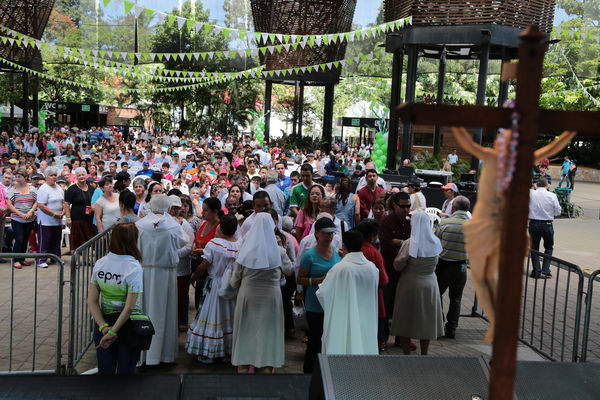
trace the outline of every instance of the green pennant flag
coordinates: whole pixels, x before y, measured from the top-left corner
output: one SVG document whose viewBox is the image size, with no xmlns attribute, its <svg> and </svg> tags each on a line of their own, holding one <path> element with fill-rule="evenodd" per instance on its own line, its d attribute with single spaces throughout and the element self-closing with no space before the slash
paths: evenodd
<svg viewBox="0 0 600 400">
<path fill-rule="evenodd" d="M 119 59 L 119 58 L 121 54 L 121 52 L 113 52 L 114 57 L 115 59 Z"/>
<path fill-rule="evenodd" d="M 275 48 L 279 54 L 280 53 L 281 53 L 283 46 L 281 45 L 276 45 Z"/>
<path fill-rule="evenodd" d="M 225 38 L 227 39 L 229 37 L 231 30 L 230 28 L 223 28 L 223 31 L 222 32 Z"/>
<path fill-rule="evenodd" d="M 162 61 L 163 57 L 163 53 L 157 53 L 156 56 L 158 57 L 159 61 Z"/>
<path fill-rule="evenodd" d="M 320 65 L 319 63 L 319 66 L 321 70 L 325 70 L 326 66 L 326 65 L 325 63 L 321 63 Z"/>
<path fill-rule="evenodd" d="M 391 30 L 391 22 L 387 22 L 385 25 L 385 31 L 388 32 Z"/>
<path fill-rule="evenodd" d="M 124 4 L 125 14 L 128 14 L 130 12 L 134 5 L 134 2 L 126 0 L 124 0 Z"/>
<path fill-rule="evenodd" d="M 244 40 L 245 37 L 247 32 L 244 30 L 238 30 L 238 35 L 240 40 Z"/>
<path fill-rule="evenodd" d="M 246 69 L 246 71 L 243 71 L 243 75 L 247 78 L 249 77 L 249 73 Z"/>
<path fill-rule="evenodd" d="M 265 47 L 261 47 L 259 48 L 261 53 L 264 55 L 266 54 L 266 52 L 267 48 Z"/>
<path fill-rule="evenodd" d="M 339 61 L 334 61 L 333 64 L 335 67 L 336 68 L 340 67 L 339 66 Z"/>
<path fill-rule="evenodd" d="M 105 54 L 105 50 L 99 50 L 99 55 L 102 57 L 100 58 L 104 58 Z"/>
<path fill-rule="evenodd" d="M 308 72 L 312 72 L 313 68 L 312 66 L 307 66 L 306 68 Z"/>
<path fill-rule="evenodd" d="M 297 48 L 299 44 L 299 43 L 296 42 L 296 43 L 291 44 L 291 47 L 295 50 L 297 50 Z"/>
<path fill-rule="evenodd" d="M 211 29 L 212 29 L 212 25 L 210 24 L 205 24 L 203 25 L 205 34 L 209 34 Z"/>
<path fill-rule="evenodd" d="M 366 61 L 366 56 L 364 55 L 360 55 L 360 57 L 363 62 Z"/>
<path fill-rule="evenodd" d="M 274 44 L 275 40 L 275 35 L 274 33 L 270 33 L 268 36 L 270 41 L 271 41 L 272 44 Z"/>
<path fill-rule="evenodd" d="M 224 54 L 220 51 L 216 51 L 215 53 L 214 51 L 214 56 L 217 57 L 221 58 L 223 55 Z"/>
<path fill-rule="evenodd" d="M 296 68 L 298 67 L 294 68 L 294 72 L 297 74 L 299 74 L 300 68 Z"/>
<path fill-rule="evenodd" d="M 169 27 L 173 25 L 176 19 L 175 15 L 167 14 L 167 23 Z"/>
<path fill-rule="evenodd" d="M 339 35 L 340 34 L 336 33 L 334 34 L 333 35 L 333 41 L 334 43 L 337 42 Z"/>
<path fill-rule="evenodd" d="M 103 4 L 105 8 L 106 8 L 111 1 L 112 0 L 103 0 Z"/>
<path fill-rule="evenodd" d="M 195 24 L 195 20 L 191 19 L 187 19 L 186 21 L 186 25 L 189 30 L 193 30 Z"/>
<path fill-rule="evenodd" d="M 7 37 L 2 36 L 1 39 L 4 44 L 6 44 L 8 39 Z"/>
<path fill-rule="evenodd" d="M 155 11 L 155 10 L 148 8 L 146 8 L 145 11 L 147 20 L 150 20 L 153 15 Z"/>
<path fill-rule="evenodd" d="M 378 24 L 376 27 L 376 30 L 377 34 L 381 34 L 381 28 Z"/>
<path fill-rule="evenodd" d="M 269 77 L 273 77 L 274 73 L 274 72 L 275 71 L 271 70 L 269 72 L 268 70 L 268 74 L 271 76 Z"/>
<path fill-rule="evenodd" d="M 328 35 L 321 35 L 322 40 L 325 45 L 329 45 L 329 40 Z"/>
<path fill-rule="evenodd" d="M 89 59 L 91 56 L 91 49 L 85 49 L 85 53 Z"/>
<path fill-rule="evenodd" d="M 395 22 L 396 29 L 400 29 L 401 25 L 401 24 L 400 20 L 396 21 Z"/>
<path fill-rule="evenodd" d="M 201 56 L 203 60 L 205 60 L 207 56 L 207 53 L 205 52 L 201 52 L 200 55 Z"/>
<path fill-rule="evenodd" d="M 19 39 L 15 39 L 15 42 L 20 48 L 21 44 L 21 40 Z"/>
<path fill-rule="evenodd" d="M 133 57 L 135 57 L 133 52 L 128 52 L 127 54 L 129 58 L 133 61 L 136 59 Z"/>
<path fill-rule="evenodd" d="M 175 71 L 174 70 L 170 70 L 169 73 L 171 76 L 172 78 L 175 74 Z"/>
<path fill-rule="evenodd" d="M 259 32 L 255 32 L 254 34 L 256 42 L 256 43 L 260 43 L 261 38 L 261 34 Z"/>
<path fill-rule="evenodd" d="M 248 57 L 252 56 L 251 55 L 251 49 L 245 49 L 245 52 Z"/>
<path fill-rule="evenodd" d="M 235 58 L 237 54 L 237 51 L 235 50 L 231 50 L 230 52 L 230 56 L 231 58 Z"/>
<path fill-rule="evenodd" d="M 186 55 L 189 61 L 193 60 L 192 59 L 192 53 L 186 53 Z"/>
<path fill-rule="evenodd" d="M 346 32 L 344 35 L 345 38 L 347 42 L 349 42 L 350 36 L 350 32 Z"/>
<path fill-rule="evenodd" d="M 314 45 L 315 37 L 315 35 L 309 35 L 309 39 L 308 39 L 307 43 L 311 49 Z"/>
<path fill-rule="evenodd" d="M 285 34 L 284 33 L 283 38 L 284 43 L 289 43 L 290 37 L 290 35 L 289 34 Z"/>
<path fill-rule="evenodd" d="M 110 60 L 109 64 L 113 67 L 115 67 L 115 63 L 116 65 L 115 61 L 111 60 Z"/>
</svg>

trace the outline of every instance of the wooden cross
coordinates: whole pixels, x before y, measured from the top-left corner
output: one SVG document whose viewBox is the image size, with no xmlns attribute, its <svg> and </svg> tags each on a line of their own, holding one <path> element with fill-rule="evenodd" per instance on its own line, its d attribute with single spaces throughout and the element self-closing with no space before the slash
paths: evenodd
<svg viewBox="0 0 600 400">
<path fill-rule="evenodd" d="M 561 131 L 566 130 L 595 133 L 591 131 L 600 126 L 600 112 L 539 110 L 539 102 L 543 60 L 547 44 L 541 42 L 546 36 L 531 25 L 519 36 L 522 40 L 518 53 L 519 65 L 503 66 L 503 79 L 517 78 L 515 109 L 478 106 L 461 106 L 414 104 L 406 103 L 395 109 L 393 115 L 401 118 L 404 123 L 445 126 L 491 128 L 511 128 L 511 115 L 515 110 L 519 115 L 519 139 L 515 172 L 506 193 L 507 206 L 503 208 L 497 295 L 496 304 L 496 320 L 494 336 L 489 396 L 492 400 L 513 398 L 522 287 L 523 263 L 527 248 L 527 224 L 529 209 L 529 191 L 532 180 L 532 169 L 538 131 Z"/>
</svg>

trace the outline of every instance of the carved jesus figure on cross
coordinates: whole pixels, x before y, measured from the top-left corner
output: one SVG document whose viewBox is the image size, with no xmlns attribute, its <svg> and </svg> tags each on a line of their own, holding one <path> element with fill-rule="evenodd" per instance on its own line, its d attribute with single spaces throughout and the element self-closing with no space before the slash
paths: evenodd
<svg viewBox="0 0 600 400">
<path fill-rule="evenodd" d="M 510 131 L 504 131 L 507 138 L 503 141 L 496 139 L 493 148 L 486 148 L 474 142 L 470 133 L 464 128 L 452 128 L 452 132 L 462 148 L 484 162 L 479 181 L 477 202 L 473 210 L 472 219 L 464 225 L 467 252 L 471 269 L 471 276 L 476 292 L 477 297 L 490 321 L 490 325 L 485 338 L 485 343 L 490 343 L 493 339 L 495 323 L 499 263 L 503 208 L 510 205 L 506 203 L 506 192 L 498 183 L 498 160 L 499 154 L 507 154 L 510 146 Z M 549 158 L 561 151 L 575 135 L 576 132 L 566 131 L 549 144 L 535 151 L 534 156 L 534 164 L 546 158 Z"/>
</svg>

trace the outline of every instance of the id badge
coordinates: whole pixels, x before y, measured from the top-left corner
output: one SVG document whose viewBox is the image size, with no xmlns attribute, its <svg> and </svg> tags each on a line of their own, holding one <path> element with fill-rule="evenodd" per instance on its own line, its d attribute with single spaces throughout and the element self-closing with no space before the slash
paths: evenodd
<svg viewBox="0 0 600 400">
<path fill-rule="evenodd" d="M 86 206 L 85 210 L 85 214 L 88 215 L 90 215 L 92 211 L 91 206 Z"/>
</svg>

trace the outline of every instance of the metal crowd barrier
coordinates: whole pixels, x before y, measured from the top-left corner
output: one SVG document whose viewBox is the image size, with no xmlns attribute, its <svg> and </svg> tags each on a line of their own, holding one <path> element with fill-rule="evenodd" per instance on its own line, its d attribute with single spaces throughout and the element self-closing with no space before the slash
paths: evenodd
<svg viewBox="0 0 600 400">
<path fill-rule="evenodd" d="M 589 276 L 585 302 L 585 314 L 583 328 L 583 333 L 581 355 L 581 362 L 587 362 L 587 357 L 589 340 L 590 322 L 593 316 L 597 316 L 597 314 L 592 312 L 593 289 L 595 282 L 600 282 L 600 270 L 597 270 Z M 597 307 L 600 308 L 600 305 Z"/>
<path fill-rule="evenodd" d="M 586 362 L 588 354 L 590 339 L 590 328 L 591 322 L 596 314 L 592 311 L 593 291 L 594 282 L 600 282 L 600 269 L 587 277 L 579 266 L 534 250 L 530 250 L 525 270 L 526 278 L 523 285 L 521 319 L 519 334 L 519 340 L 549 360 L 558 361 Z M 532 269 L 531 256 L 539 257 L 540 269 L 544 259 L 549 259 L 552 277 L 548 279 L 537 279 L 530 277 Z M 487 322 L 487 318 L 480 307 L 475 295 L 471 313 L 462 316 L 483 318 Z"/>
<path fill-rule="evenodd" d="M 2 354 L 8 356 L 7 370 L 0 371 L 1 375 L 12 374 L 61 374 L 63 314 L 63 285 L 64 263 L 60 258 L 52 254 L 44 253 L 40 254 L 2 253 L 1 257 L 10 261 L 10 299 L 9 304 L 10 314 L 8 328 L 8 346 L 7 353 Z M 57 267 L 56 298 L 56 318 L 52 326 L 45 323 L 44 315 L 39 315 L 38 307 L 39 303 L 39 291 L 45 289 L 44 281 L 40 282 L 39 276 L 49 270 L 37 268 L 37 261 L 40 257 L 55 262 Z M 37 354 L 46 347 L 50 349 L 52 344 L 45 340 L 50 332 L 55 329 L 55 352 L 53 364 L 53 369 L 40 369 L 35 362 L 45 363 Z M 24 288 L 16 288 L 15 275 L 25 275 L 27 269 L 33 268 L 33 291 L 31 299 Z M 24 266 L 24 270 L 15 270 L 14 265 L 15 259 L 33 259 L 32 266 Z M 15 360 L 15 353 L 14 344 L 16 340 L 19 345 L 20 362 Z M 22 344 L 27 340 L 31 340 L 31 349 L 29 353 Z M 29 299 L 33 301 L 31 313 L 29 309 Z M 31 367 L 26 369 L 19 369 L 25 365 L 30 363 Z M 15 369 L 14 365 L 17 361 L 20 365 Z M 15 332 L 15 328 L 21 330 L 21 332 Z M 0 340 L 3 349 L 4 340 Z M 38 331 L 42 337 L 38 339 Z M 22 314 L 28 314 L 22 319 Z M 18 280 L 25 279 L 18 276 Z M 15 310 L 16 304 L 19 309 Z"/>
<path fill-rule="evenodd" d="M 75 368 L 84 356 L 93 342 L 93 319 L 87 307 L 87 300 L 89 285 L 93 268 L 97 260 L 106 255 L 108 251 L 112 227 L 111 228 L 93 237 L 74 251 L 71 259 L 70 282 L 70 308 L 69 331 L 69 342 L 67 364 L 67 374 L 71 374 L 75 373 Z"/>
</svg>

